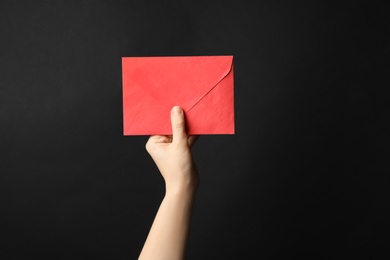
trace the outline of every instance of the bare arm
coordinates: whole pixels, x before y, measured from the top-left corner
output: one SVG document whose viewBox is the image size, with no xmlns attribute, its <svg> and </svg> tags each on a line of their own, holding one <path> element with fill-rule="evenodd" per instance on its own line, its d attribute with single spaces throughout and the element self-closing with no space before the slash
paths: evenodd
<svg viewBox="0 0 390 260">
<path fill-rule="evenodd" d="M 178 107 L 174 107 L 171 113 L 171 117 L 173 136 L 151 136 L 146 144 L 146 148 L 159 169 L 165 181 L 166 191 L 165 196 L 159 208 L 139 258 L 141 260 L 151 259 L 156 260 L 162 260 L 167 259 L 171 260 L 180 259 L 184 259 L 186 246 L 189 230 L 191 213 L 199 178 L 197 170 L 192 158 L 191 151 L 191 147 L 197 138 L 193 136 L 188 137 L 185 130 L 185 120 L 183 111 Z"/>
</svg>

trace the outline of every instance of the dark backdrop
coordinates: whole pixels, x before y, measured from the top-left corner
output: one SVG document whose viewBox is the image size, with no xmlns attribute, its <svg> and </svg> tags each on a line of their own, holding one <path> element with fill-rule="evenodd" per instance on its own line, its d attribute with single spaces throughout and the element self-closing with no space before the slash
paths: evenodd
<svg viewBox="0 0 390 260">
<path fill-rule="evenodd" d="M 294 257 L 314 259 L 342 259 L 354 256 L 374 256 L 389 246 L 389 222 L 386 213 L 389 208 L 389 95 L 385 91 L 389 86 L 389 29 L 388 11 L 384 6 L 354 2 L 346 5 L 336 1 L 176 1 L 2 1 L 0 7 L 0 259 L 137 259 L 164 192 L 163 181 L 144 147 L 148 137 L 123 137 L 122 131 L 121 56 L 210 55 L 232 54 L 235 58 L 235 102 L 236 134 L 231 136 L 202 136 L 194 148 L 194 156 L 201 173 L 201 182 L 194 210 L 187 259 L 290 259 Z"/>
</svg>

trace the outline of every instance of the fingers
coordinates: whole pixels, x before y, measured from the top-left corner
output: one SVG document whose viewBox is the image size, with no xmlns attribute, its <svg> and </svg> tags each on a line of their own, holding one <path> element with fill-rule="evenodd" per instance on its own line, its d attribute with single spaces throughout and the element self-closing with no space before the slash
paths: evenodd
<svg viewBox="0 0 390 260">
<path fill-rule="evenodd" d="M 185 128 L 185 122 L 184 113 L 182 109 L 178 106 L 176 106 L 172 108 L 171 113 L 171 120 L 173 137 L 172 143 L 180 143 L 187 142 L 187 136 Z"/>
<path fill-rule="evenodd" d="M 150 136 L 148 142 L 155 143 L 168 143 L 172 142 L 172 136 L 158 135 L 152 135 L 154 136 Z"/>
<path fill-rule="evenodd" d="M 156 143 L 171 143 L 173 139 L 173 136 L 171 135 L 167 136 L 155 135 L 154 136 L 150 136 L 147 142 L 147 143 L 151 144 Z M 191 148 L 195 143 L 199 137 L 198 135 L 193 135 L 188 137 L 188 143 Z"/>
<path fill-rule="evenodd" d="M 181 143 L 186 144 L 187 141 L 190 147 L 195 143 L 198 137 L 199 136 L 191 136 L 187 137 L 187 135 L 185 127 L 185 118 L 183 110 L 178 106 L 176 106 L 172 108 L 171 112 L 172 136 L 168 136 L 156 135 L 150 136 L 148 141 L 146 145 L 148 146 L 149 148 L 151 144 L 162 143 Z"/>
<path fill-rule="evenodd" d="M 172 136 L 166 136 L 156 135 L 152 135 L 154 136 L 150 136 L 146 144 L 145 145 L 146 150 L 149 152 L 154 148 L 156 144 L 172 143 Z"/>
</svg>

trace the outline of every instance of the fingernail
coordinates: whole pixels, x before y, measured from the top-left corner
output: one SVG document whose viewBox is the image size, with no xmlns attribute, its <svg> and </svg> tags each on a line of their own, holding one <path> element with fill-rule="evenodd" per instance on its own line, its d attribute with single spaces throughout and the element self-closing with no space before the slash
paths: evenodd
<svg viewBox="0 0 390 260">
<path fill-rule="evenodd" d="M 172 110 L 172 114 L 177 115 L 181 114 L 182 111 L 180 107 L 178 106 L 174 106 Z"/>
</svg>

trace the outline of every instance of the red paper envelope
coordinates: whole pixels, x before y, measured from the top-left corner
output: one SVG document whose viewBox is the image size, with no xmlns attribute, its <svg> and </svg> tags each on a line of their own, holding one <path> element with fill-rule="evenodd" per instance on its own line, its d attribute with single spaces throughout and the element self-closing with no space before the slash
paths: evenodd
<svg viewBox="0 0 390 260">
<path fill-rule="evenodd" d="M 170 112 L 173 106 L 178 105 L 185 111 L 187 133 L 192 135 L 209 134 L 234 134 L 234 89 L 233 66 L 233 56 L 186 56 L 184 57 L 122 57 L 123 89 L 123 107 L 124 135 L 168 135 L 172 134 L 170 118 Z"/>
</svg>

